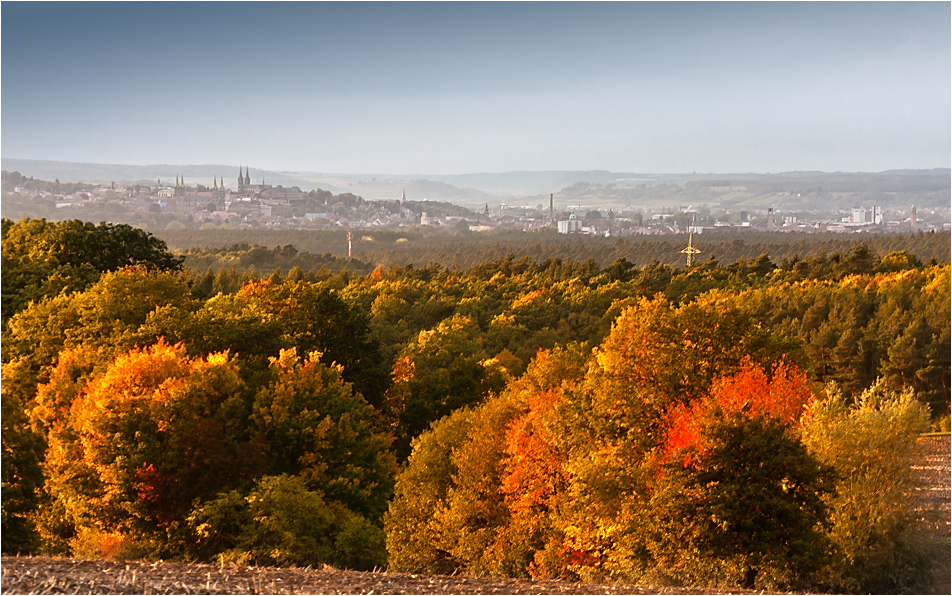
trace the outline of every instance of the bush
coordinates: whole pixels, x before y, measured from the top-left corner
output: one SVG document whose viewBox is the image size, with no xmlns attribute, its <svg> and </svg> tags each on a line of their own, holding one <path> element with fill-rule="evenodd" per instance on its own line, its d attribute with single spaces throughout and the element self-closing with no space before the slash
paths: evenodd
<svg viewBox="0 0 952 596">
<path fill-rule="evenodd" d="M 805 418 L 802 431 L 803 439 L 809 450 L 820 460 L 836 469 L 839 478 L 835 495 L 827 497 L 832 525 L 830 536 L 834 546 L 833 559 L 823 579 L 832 589 L 878 593 L 906 591 L 914 593 L 928 589 L 928 545 L 918 534 L 907 496 L 916 483 L 912 467 L 916 438 L 929 428 L 929 408 L 916 400 L 910 388 L 900 393 L 889 390 L 883 381 L 877 381 L 850 406 L 844 395 L 833 385 L 828 390 L 829 398 L 816 404 Z"/>
<path fill-rule="evenodd" d="M 282 475 L 261 478 L 249 495 L 243 496 L 236 491 L 227 492 L 196 507 L 188 521 L 197 545 L 194 555 L 203 560 L 216 560 L 221 564 L 292 566 L 331 564 L 335 566 L 367 570 L 384 565 L 386 561 L 383 532 L 362 517 L 337 504 L 325 502 L 320 492 L 308 490 L 300 478 Z"/>
</svg>

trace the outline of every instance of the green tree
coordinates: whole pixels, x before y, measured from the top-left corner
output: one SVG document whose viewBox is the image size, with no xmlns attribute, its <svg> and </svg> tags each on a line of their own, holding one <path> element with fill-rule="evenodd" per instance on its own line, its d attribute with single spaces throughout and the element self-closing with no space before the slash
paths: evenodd
<svg viewBox="0 0 952 596">
<path fill-rule="evenodd" d="M 404 347 L 394 367 L 394 384 L 387 394 L 385 409 L 393 422 L 396 437 L 395 448 L 398 458 L 404 459 L 409 455 L 411 439 L 422 432 L 433 422 L 462 407 L 476 405 L 491 393 L 502 388 L 506 380 L 505 374 L 496 366 L 489 362 L 483 349 L 479 329 L 471 319 L 454 317 L 439 324 L 435 329 L 420 332 L 416 340 Z"/>
<path fill-rule="evenodd" d="M 94 224 L 77 220 L 57 222 L 28 218 L 15 223 L 4 218 L 2 229 L 2 311 L 4 324 L 30 302 L 52 297 L 63 291 L 80 291 L 96 281 L 101 273 L 131 266 L 143 266 L 150 269 L 169 270 L 181 270 L 183 258 L 170 254 L 164 242 L 143 231 L 124 224 Z"/>
<path fill-rule="evenodd" d="M 351 385 L 343 381 L 340 367 L 323 365 L 316 352 L 301 360 L 293 349 L 281 351 L 280 357 L 272 359 L 269 382 L 256 395 L 252 412 L 256 431 L 266 442 L 272 469 L 280 473 L 300 476 L 311 490 L 321 490 L 327 499 L 338 502 L 374 522 L 379 521 L 387 507 L 387 500 L 392 491 L 396 467 L 394 456 L 389 452 L 390 437 L 375 431 L 373 409 Z"/>
<path fill-rule="evenodd" d="M 780 420 L 767 416 L 749 417 L 742 412 L 702 421 L 703 451 L 693 447 L 681 455 L 692 460 L 686 467 L 679 458 L 665 465 L 663 479 L 652 494 L 651 500 L 655 530 L 649 540 L 649 548 L 656 559 L 656 564 L 673 578 L 700 580 L 690 576 L 706 566 L 742 572 L 742 587 L 752 589 L 758 576 L 767 576 L 766 584 L 800 587 L 810 584 L 805 579 L 819 568 L 826 554 L 825 537 L 820 527 L 826 520 L 824 497 L 832 493 L 832 469 L 822 466 Z"/>
<path fill-rule="evenodd" d="M 195 537 L 192 552 L 202 560 L 242 565 L 315 566 L 326 564 L 360 570 L 368 570 L 386 565 L 385 539 L 382 530 L 340 505 L 323 500 L 321 491 L 309 489 L 301 478 L 283 475 L 262 477 L 246 496 L 236 491 L 221 493 L 214 499 L 200 503 L 188 518 L 188 524 Z"/>
<path fill-rule="evenodd" d="M 188 309 L 194 307 L 184 276 L 180 273 L 150 270 L 143 267 L 134 267 L 106 273 L 85 291 L 61 295 L 33 304 L 9 321 L 3 337 L 3 365 L 18 360 L 39 380 L 43 380 L 44 368 L 54 363 L 60 350 L 85 344 L 93 346 L 109 346 L 117 353 L 138 345 L 154 342 L 156 337 L 147 338 L 139 335 L 139 328 L 156 308 L 163 306 Z"/>
<path fill-rule="evenodd" d="M 325 362 L 341 364 L 343 379 L 351 384 L 373 405 L 378 407 L 389 384 L 388 372 L 379 344 L 371 335 L 367 319 L 363 312 L 350 306 L 332 289 L 323 284 L 299 282 L 285 282 L 279 285 L 268 280 L 245 285 L 236 295 L 235 302 L 264 321 L 275 321 L 280 328 L 286 345 L 295 347 L 303 353 L 318 351 L 322 353 Z"/>
<path fill-rule="evenodd" d="M 461 564 L 446 548 L 439 522 L 435 517 L 453 485 L 458 462 L 452 458 L 453 451 L 465 442 L 470 427 L 475 420 L 473 411 L 463 407 L 433 424 L 431 429 L 413 440 L 413 449 L 406 466 L 397 478 L 394 495 L 384 519 L 390 568 L 396 571 L 435 574 L 449 574 L 459 569 Z"/>
<path fill-rule="evenodd" d="M 43 449 L 43 440 L 30 426 L 24 405 L 11 392 L 0 390 L 2 401 L 2 466 L 2 549 L 3 554 L 25 554 L 34 552 L 39 543 L 39 538 L 31 518 L 40 501 L 40 491 L 42 484 L 42 471 L 39 464 Z"/>
</svg>

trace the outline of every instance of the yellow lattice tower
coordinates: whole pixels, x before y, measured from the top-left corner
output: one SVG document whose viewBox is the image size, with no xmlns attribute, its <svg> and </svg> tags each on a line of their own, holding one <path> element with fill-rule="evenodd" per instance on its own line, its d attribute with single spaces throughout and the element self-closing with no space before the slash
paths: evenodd
<svg viewBox="0 0 952 596">
<path fill-rule="evenodd" d="M 688 268 L 693 265 L 694 255 L 702 253 L 701 251 L 693 246 L 693 229 L 691 229 L 689 233 L 689 242 L 687 247 L 679 252 L 687 254 L 686 260 L 686 264 Z"/>
</svg>

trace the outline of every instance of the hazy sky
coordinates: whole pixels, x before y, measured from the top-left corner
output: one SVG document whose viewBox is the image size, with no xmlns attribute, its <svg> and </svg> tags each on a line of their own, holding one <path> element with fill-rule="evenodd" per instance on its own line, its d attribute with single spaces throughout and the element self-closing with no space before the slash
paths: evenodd
<svg viewBox="0 0 952 596">
<path fill-rule="evenodd" d="M 519 170 L 594 169 L 634 172 L 773 172 L 795 170 L 881 171 L 886 169 L 949 167 L 952 142 L 952 75 L 949 2 L 899 3 L 274 3 L 24 3 L 2 2 L 2 156 L 6 157 L 125 164 L 242 164 L 265 169 L 348 173 L 441 174 Z"/>
</svg>

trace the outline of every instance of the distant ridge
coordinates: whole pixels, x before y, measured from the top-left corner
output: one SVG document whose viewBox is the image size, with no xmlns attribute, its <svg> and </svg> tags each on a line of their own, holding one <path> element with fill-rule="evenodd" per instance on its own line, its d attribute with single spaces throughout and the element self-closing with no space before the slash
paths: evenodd
<svg viewBox="0 0 952 596">
<path fill-rule="evenodd" d="M 211 185 L 213 177 L 224 178 L 226 184 L 236 186 L 239 165 L 211 164 L 190 165 L 162 164 L 138 165 L 106 164 L 36 160 L 13 158 L 1 158 L 2 170 L 11 171 L 19 171 L 22 175 L 48 180 L 58 179 L 65 182 L 106 183 L 110 182 L 154 184 L 159 179 L 174 181 L 176 176 L 184 176 L 187 184 L 201 183 Z M 303 190 L 314 190 L 314 185 L 304 180 L 285 173 L 258 169 L 251 166 L 249 171 L 253 182 L 258 183 L 263 178 L 267 184 L 287 186 L 298 186 Z"/>
<path fill-rule="evenodd" d="M 654 194 L 661 200 L 678 204 L 720 204 L 725 207 L 783 206 L 787 208 L 820 208 L 832 206 L 830 193 L 838 194 L 834 202 L 842 209 L 854 204 L 874 202 L 883 205 L 947 206 L 952 184 L 952 170 L 945 168 L 915 170 L 898 169 L 875 173 L 799 171 L 772 173 L 659 173 L 613 172 L 604 170 L 524 171 L 438 175 L 343 174 L 320 172 L 262 170 L 250 166 L 251 182 L 300 188 L 305 191 L 321 189 L 337 194 L 351 193 L 369 200 L 396 200 L 405 195 L 407 199 L 451 202 L 476 209 L 501 203 L 544 203 L 551 192 L 563 204 L 630 204 L 622 188 L 673 186 L 691 188 L 735 186 L 746 187 L 746 196 L 703 196 L 689 192 L 677 197 L 661 188 Z M 113 182 L 155 184 L 158 179 L 171 182 L 182 175 L 187 183 L 211 186 L 216 178 L 235 189 L 239 166 L 227 164 L 178 165 L 172 164 L 133 165 L 64 162 L 2 157 L 2 169 L 41 179 L 68 182 L 105 183 Z M 810 194 L 812 200 L 778 199 L 780 193 L 799 198 L 799 193 Z M 751 195 L 773 198 L 757 199 Z"/>
</svg>

